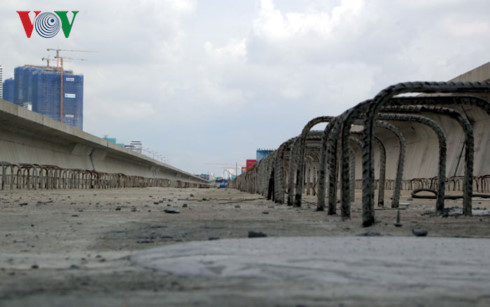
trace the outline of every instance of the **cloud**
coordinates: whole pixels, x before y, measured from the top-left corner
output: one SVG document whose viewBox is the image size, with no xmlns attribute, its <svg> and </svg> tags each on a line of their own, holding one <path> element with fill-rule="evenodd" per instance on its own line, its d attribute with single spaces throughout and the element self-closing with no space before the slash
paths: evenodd
<svg viewBox="0 0 490 307">
<path fill-rule="evenodd" d="M 284 13 L 276 9 L 272 0 L 260 0 L 258 17 L 253 22 L 255 35 L 266 40 L 279 41 L 313 33 L 319 37 L 326 38 L 330 36 L 335 30 L 348 24 L 354 24 L 355 18 L 359 15 L 361 10 L 364 5 L 362 0 L 341 1 L 339 5 L 334 7 L 331 11 L 289 12 Z"/>
</svg>

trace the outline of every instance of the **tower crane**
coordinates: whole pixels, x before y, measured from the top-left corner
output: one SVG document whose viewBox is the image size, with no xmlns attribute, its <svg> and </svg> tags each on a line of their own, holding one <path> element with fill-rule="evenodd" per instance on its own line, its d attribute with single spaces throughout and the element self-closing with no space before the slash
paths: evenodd
<svg viewBox="0 0 490 307">
<path fill-rule="evenodd" d="M 42 61 L 46 61 L 47 62 L 47 66 L 49 69 L 50 65 L 51 58 L 49 55 L 48 57 L 44 57 L 43 56 Z"/>
<path fill-rule="evenodd" d="M 63 77 L 64 69 L 63 64 L 65 59 L 69 60 L 73 60 L 86 61 L 86 59 L 77 58 L 65 57 L 60 56 L 60 51 L 67 52 L 93 52 L 95 51 L 79 50 L 71 50 L 55 48 L 47 48 L 47 51 L 55 51 L 56 53 L 55 57 L 57 62 L 57 68 L 60 72 L 60 122 L 63 123 L 63 107 L 64 91 L 63 87 L 64 83 Z M 48 66 L 49 68 L 49 58 L 45 60 L 47 60 Z M 44 57 L 43 60 L 45 59 Z"/>
<path fill-rule="evenodd" d="M 57 59 L 57 69 L 59 69 L 60 63 L 60 52 L 83 52 L 92 53 L 96 51 L 82 50 L 71 50 L 67 49 L 51 48 L 47 48 L 48 53 L 49 52 L 52 51 L 56 52 L 55 58 Z"/>
</svg>

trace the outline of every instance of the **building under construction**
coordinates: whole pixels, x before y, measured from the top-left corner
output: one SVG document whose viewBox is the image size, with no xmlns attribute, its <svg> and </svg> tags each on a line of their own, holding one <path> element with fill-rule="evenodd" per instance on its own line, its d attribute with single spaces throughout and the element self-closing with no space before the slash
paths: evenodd
<svg viewBox="0 0 490 307">
<path fill-rule="evenodd" d="M 52 67 L 42 66 L 27 65 L 15 68 L 14 77 L 13 96 L 9 91 L 13 88 L 5 86 L 5 98 L 10 97 L 14 101 L 6 99 L 13 103 L 67 124 L 82 130 L 83 128 L 83 85 L 84 79 L 83 75 L 77 75 L 68 70 L 63 70 L 63 80 L 61 80 L 60 70 Z"/>
</svg>

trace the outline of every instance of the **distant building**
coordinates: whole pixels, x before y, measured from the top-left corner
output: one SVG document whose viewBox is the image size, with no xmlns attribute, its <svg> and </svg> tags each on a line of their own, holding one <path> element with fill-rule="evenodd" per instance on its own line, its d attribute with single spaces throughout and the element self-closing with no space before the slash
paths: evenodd
<svg viewBox="0 0 490 307">
<path fill-rule="evenodd" d="M 125 144 L 121 143 L 119 143 L 117 142 L 117 138 L 113 137 L 110 137 L 106 135 L 102 138 L 107 141 L 113 143 L 122 147 L 125 147 Z"/>
<path fill-rule="evenodd" d="M 252 168 L 257 164 L 257 160 L 251 159 L 247 159 L 246 162 L 246 170 L 248 171 Z"/>
<path fill-rule="evenodd" d="M 0 66 L 0 99 L 3 99 L 3 69 L 1 65 Z"/>
<path fill-rule="evenodd" d="M 42 66 L 25 65 L 14 69 L 14 88 L 13 103 L 49 117 L 67 124 L 82 130 L 83 128 L 83 85 L 84 79 L 83 75 L 76 75 L 71 71 L 63 71 L 63 104 L 61 109 L 61 80 L 60 71 L 55 68 Z"/>
<path fill-rule="evenodd" d="M 194 175 L 205 180 L 209 180 L 208 181 L 210 180 L 210 175 L 208 174 L 198 174 Z"/>
<path fill-rule="evenodd" d="M 261 160 L 266 157 L 275 150 L 269 149 L 257 149 L 256 154 L 256 158 L 257 164 Z"/>
<path fill-rule="evenodd" d="M 14 102 L 14 88 L 15 82 L 14 84 L 14 79 L 10 78 L 8 79 L 6 79 L 3 83 L 3 99 L 12 103 Z"/>
<path fill-rule="evenodd" d="M 103 137 L 103 139 L 113 143 L 116 144 L 117 144 L 117 139 L 114 137 L 110 137 L 106 135 Z"/>
<path fill-rule="evenodd" d="M 140 141 L 130 141 L 132 142 L 128 145 L 125 145 L 124 147 L 133 151 L 137 152 L 141 154 L 142 152 L 142 142 Z"/>
</svg>

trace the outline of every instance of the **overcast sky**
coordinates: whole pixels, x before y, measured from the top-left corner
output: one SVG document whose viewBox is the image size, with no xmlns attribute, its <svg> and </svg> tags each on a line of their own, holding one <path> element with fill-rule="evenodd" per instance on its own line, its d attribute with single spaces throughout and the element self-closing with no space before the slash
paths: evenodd
<svg viewBox="0 0 490 307">
<path fill-rule="evenodd" d="M 97 51 L 93 53 L 64 52 L 63 56 L 84 58 L 88 61 L 67 63 L 66 67 L 84 75 L 84 131 L 100 137 L 106 135 L 117 138 L 118 142 L 128 143 L 132 140 L 141 140 L 144 146 L 167 157 L 170 164 L 189 172 L 223 174 L 223 168 L 208 163 L 245 163 L 245 159 L 254 159 L 256 148 L 276 148 L 284 141 L 298 134 L 309 119 L 322 115 L 336 115 L 394 83 L 405 81 L 445 81 L 490 61 L 490 0 L 347 0 L 343 1 L 323 0 L 224 0 L 86 1 L 37 1 L 1 0 L 0 5 L 0 63 L 3 67 L 4 78 L 13 77 L 13 68 L 27 64 L 43 65 L 41 59 L 49 55 L 47 48 Z M 50 39 L 41 38 L 34 30 L 31 38 L 26 38 L 17 10 L 78 11 L 69 39 L 61 33 Z"/>
</svg>

